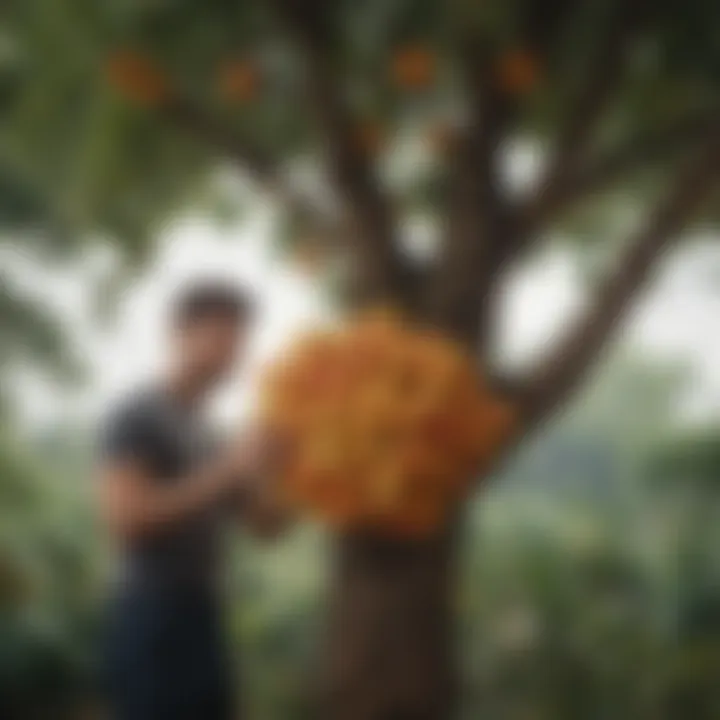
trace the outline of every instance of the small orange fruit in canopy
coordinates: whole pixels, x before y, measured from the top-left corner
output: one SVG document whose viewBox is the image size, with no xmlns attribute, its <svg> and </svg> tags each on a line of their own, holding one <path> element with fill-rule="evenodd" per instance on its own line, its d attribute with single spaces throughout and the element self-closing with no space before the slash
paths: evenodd
<svg viewBox="0 0 720 720">
<path fill-rule="evenodd" d="M 540 76 L 540 67 L 537 59 L 530 51 L 522 49 L 509 50 L 501 55 L 497 62 L 496 77 L 498 87 L 504 92 L 511 95 L 521 95 L 530 92 L 538 83 Z"/>
<path fill-rule="evenodd" d="M 120 50 L 109 56 L 105 67 L 106 75 L 111 85 L 133 101 L 143 105 L 158 105 L 171 100 L 171 91 L 167 77 L 149 57 L 130 50 Z"/>
<path fill-rule="evenodd" d="M 259 72 L 255 64 L 248 60 L 232 60 L 221 66 L 218 75 L 217 85 L 219 95 L 228 102 L 243 103 L 251 101 L 258 95 L 261 81 Z"/>
<path fill-rule="evenodd" d="M 418 537 L 439 531 L 477 472 L 487 467 L 507 439 L 514 420 L 512 408 L 492 395 L 478 375 L 472 358 L 459 346 L 441 333 L 410 327 L 397 313 L 385 312 L 359 315 L 352 323 L 336 331 L 310 335 L 299 341 L 267 375 L 264 409 L 267 420 L 290 435 L 288 465 L 282 479 L 285 495 L 297 506 L 339 528 L 367 528 L 401 537 Z"/>
<path fill-rule="evenodd" d="M 392 76 L 395 83 L 400 87 L 407 90 L 420 90 L 428 88 L 435 80 L 437 60 L 434 52 L 424 45 L 415 44 L 403 47 L 397 50 L 392 61 Z"/>
</svg>

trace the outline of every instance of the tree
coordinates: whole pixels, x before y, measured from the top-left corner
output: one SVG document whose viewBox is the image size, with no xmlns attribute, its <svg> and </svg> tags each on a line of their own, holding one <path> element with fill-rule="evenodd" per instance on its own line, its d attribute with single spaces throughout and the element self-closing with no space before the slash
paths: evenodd
<svg viewBox="0 0 720 720">
<path fill-rule="evenodd" d="M 437 326 L 474 350 L 485 365 L 494 355 L 494 322 L 506 272 L 591 200 L 600 208 L 606 191 L 629 193 L 652 205 L 646 218 L 625 242 L 614 270 L 599 284 L 595 301 L 526 376 L 510 378 L 494 367 L 499 392 L 507 393 L 522 411 L 516 443 L 556 412 L 580 387 L 663 256 L 691 223 L 710 220 L 720 171 L 720 56 L 711 31 L 720 21 L 720 8 L 709 0 L 608 2 L 558 0 L 499 2 L 273 0 L 268 3 L 204 2 L 106 3 L 37 1 L 8 3 L 5 59 L 1 68 L 4 109 L 0 159 L 10 177 L 26 177 L 47 234 L 111 234 L 135 257 L 141 257 L 153 232 L 190 198 L 208 198 L 208 181 L 219 161 L 235 165 L 269 196 L 276 197 L 296 242 L 318 237 L 354 271 L 344 282 L 352 302 L 391 302 L 422 322 Z M 337 718 L 445 718 L 456 700 L 451 594 L 460 509 L 457 519 L 439 539 L 405 544 L 356 535 L 337 538 L 324 695 L 326 716 Z M 434 130 L 431 169 L 398 188 L 382 170 L 391 148 L 383 149 L 384 136 L 402 133 L 418 138 Z M 520 139 L 549 146 L 538 183 L 521 197 L 507 189 L 507 144 Z M 404 221 L 423 210 L 440 219 L 440 240 L 431 261 L 414 260 L 404 244 Z M 298 171 L 311 172 L 325 168 L 329 181 L 318 194 L 293 181 Z M 107 85 L 107 68 L 113 81 L 135 104 L 124 103 Z M 106 64 L 108 51 L 124 48 Z"/>
</svg>

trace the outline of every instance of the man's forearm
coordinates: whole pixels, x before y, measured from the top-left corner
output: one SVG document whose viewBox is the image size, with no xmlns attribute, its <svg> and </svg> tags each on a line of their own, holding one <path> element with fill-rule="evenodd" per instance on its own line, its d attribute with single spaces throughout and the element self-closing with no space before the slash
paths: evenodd
<svg viewBox="0 0 720 720">
<path fill-rule="evenodd" d="M 210 466 L 188 477 L 180 479 L 169 485 L 144 481 L 140 479 L 124 479 L 115 493 L 111 492 L 107 502 L 109 521 L 119 533 L 127 537 L 139 537 L 151 535 L 177 523 L 184 521 L 222 500 L 224 495 L 230 495 L 232 487 L 224 475 L 224 471 L 216 467 Z"/>
</svg>

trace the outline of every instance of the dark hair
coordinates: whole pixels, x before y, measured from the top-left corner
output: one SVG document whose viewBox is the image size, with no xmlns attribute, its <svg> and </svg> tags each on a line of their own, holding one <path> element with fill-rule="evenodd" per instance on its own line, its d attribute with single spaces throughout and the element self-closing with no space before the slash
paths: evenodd
<svg viewBox="0 0 720 720">
<path fill-rule="evenodd" d="M 180 326 L 185 326 L 207 318 L 226 317 L 231 320 L 241 323 L 250 321 L 254 315 L 255 303 L 249 292 L 244 289 L 220 282 L 211 280 L 193 283 L 180 292 L 176 298 L 172 310 L 172 318 L 175 325 Z"/>
</svg>

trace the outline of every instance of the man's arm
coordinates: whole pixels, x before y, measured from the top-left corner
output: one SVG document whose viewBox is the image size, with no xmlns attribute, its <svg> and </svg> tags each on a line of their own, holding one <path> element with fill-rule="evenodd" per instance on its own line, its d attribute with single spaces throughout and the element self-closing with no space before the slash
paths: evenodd
<svg viewBox="0 0 720 720">
<path fill-rule="evenodd" d="M 141 459 L 128 456 L 104 462 L 100 472 L 100 504 L 103 517 L 114 534 L 124 538 L 136 538 L 148 536 L 193 516 L 235 492 L 241 483 L 238 479 L 241 475 L 226 464 L 217 463 L 197 472 L 191 476 L 170 485 L 161 484 L 145 468 Z"/>
<path fill-rule="evenodd" d="M 99 452 L 99 499 L 101 513 L 113 532 L 125 538 L 144 536 L 158 532 L 166 527 L 182 521 L 240 491 L 243 478 L 249 475 L 251 457 L 243 454 L 236 444 L 228 445 L 228 452 L 218 454 L 215 459 L 198 469 L 191 471 L 191 476 L 166 483 L 157 474 L 163 462 L 158 462 L 160 427 L 155 408 L 141 398 L 128 403 L 110 416 L 101 433 Z"/>
</svg>

